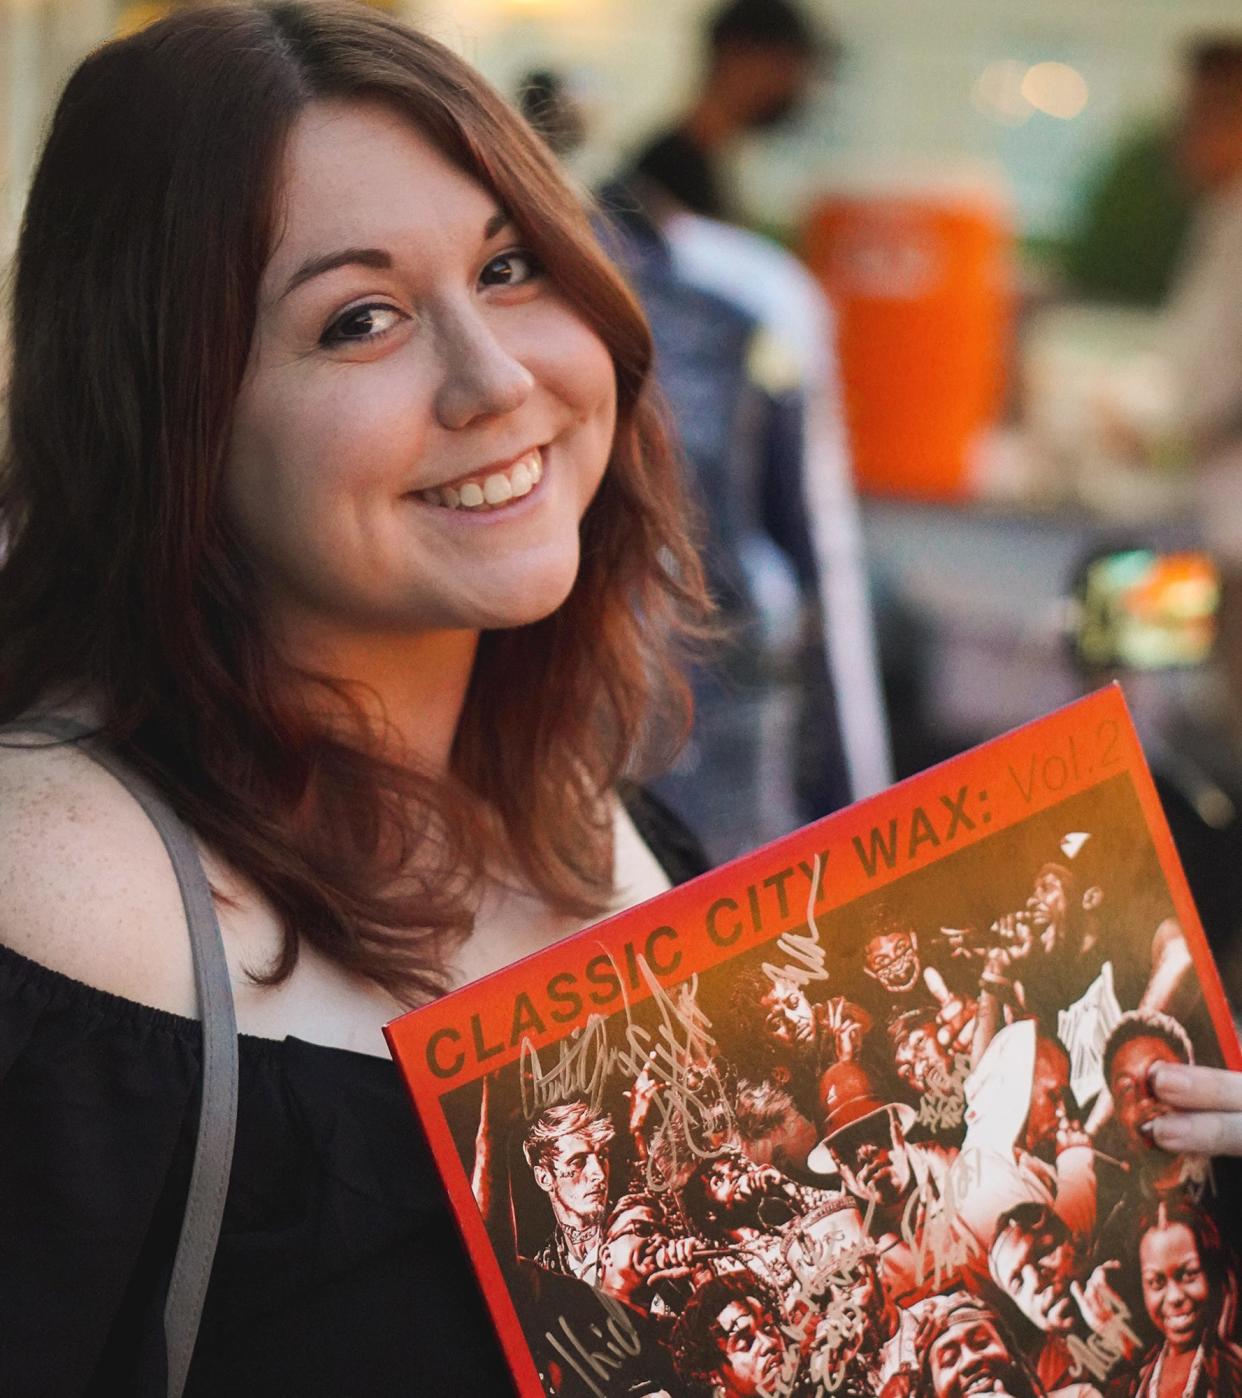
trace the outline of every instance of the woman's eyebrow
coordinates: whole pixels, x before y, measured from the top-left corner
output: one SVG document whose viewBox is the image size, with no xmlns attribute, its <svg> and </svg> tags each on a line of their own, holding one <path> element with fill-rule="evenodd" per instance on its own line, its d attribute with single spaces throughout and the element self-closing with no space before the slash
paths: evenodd
<svg viewBox="0 0 1242 1398">
<path fill-rule="evenodd" d="M 283 299 L 307 281 L 332 270 L 351 265 L 390 271 L 394 265 L 392 256 L 381 248 L 348 248 L 339 251 L 308 259 L 291 275 L 278 299 Z M 489 218 L 484 226 L 482 240 L 485 244 L 513 222 L 510 213 L 499 207 Z"/>
<path fill-rule="evenodd" d="M 513 222 L 511 216 L 504 208 L 498 208 L 487 221 L 483 231 L 483 241 L 488 242 Z"/>
<path fill-rule="evenodd" d="M 294 290 L 309 280 L 340 267 L 352 265 L 389 271 L 393 266 L 393 260 L 390 254 L 379 248 L 348 248 L 306 260 L 292 275 L 278 299 L 284 299 Z"/>
</svg>

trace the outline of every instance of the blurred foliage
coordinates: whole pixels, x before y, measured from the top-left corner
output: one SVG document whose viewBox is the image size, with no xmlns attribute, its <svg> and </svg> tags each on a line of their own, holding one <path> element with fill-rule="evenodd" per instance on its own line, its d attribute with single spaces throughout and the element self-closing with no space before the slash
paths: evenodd
<svg viewBox="0 0 1242 1398">
<path fill-rule="evenodd" d="M 1173 152 L 1173 133 L 1165 126 L 1146 126 L 1123 140 L 1084 186 L 1079 215 L 1062 246 L 1061 269 L 1070 291 L 1081 298 L 1155 307 L 1165 301 L 1184 246 L 1192 213 L 1192 198 L 1178 177 Z"/>
</svg>

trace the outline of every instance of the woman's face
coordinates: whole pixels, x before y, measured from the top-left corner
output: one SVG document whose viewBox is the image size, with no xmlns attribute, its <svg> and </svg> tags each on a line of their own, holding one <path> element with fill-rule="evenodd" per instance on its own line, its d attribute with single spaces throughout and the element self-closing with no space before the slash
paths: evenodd
<svg viewBox="0 0 1242 1398">
<path fill-rule="evenodd" d="M 610 453 L 615 423 L 615 376 L 608 350 L 552 285 L 490 193 L 447 161 L 414 127 L 381 105 L 326 102 L 309 106 L 293 129 L 286 157 L 277 242 L 262 279 L 256 334 L 232 429 L 226 476 L 227 510 L 260 577 L 263 604 L 280 629 L 294 637 L 369 635 L 513 626 L 540 619 L 563 602 L 577 576 L 579 523 L 600 482 Z"/>
<path fill-rule="evenodd" d="M 1174 1223 L 1166 1227 L 1149 1229 L 1140 1241 L 1140 1263 L 1145 1305 L 1151 1321 L 1174 1349 L 1191 1349 L 1199 1344 L 1206 1315 L 1209 1287 L 1193 1232 L 1183 1223 Z"/>
</svg>

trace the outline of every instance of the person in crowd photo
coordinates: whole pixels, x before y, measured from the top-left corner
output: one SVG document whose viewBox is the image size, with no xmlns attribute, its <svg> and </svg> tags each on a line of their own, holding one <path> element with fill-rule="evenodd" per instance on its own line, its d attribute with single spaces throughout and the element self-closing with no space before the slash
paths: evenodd
<svg viewBox="0 0 1242 1398">
<path fill-rule="evenodd" d="M 539 1188 L 548 1196 L 555 1221 L 554 1231 L 533 1261 L 546 1268 L 578 1277 L 593 1285 L 597 1280 L 604 1219 L 607 1211 L 610 1168 L 608 1148 L 616 1133 L 609 1117 L 581 1100 L 547 1109 L 536 1118 L 523 1143 L 523 1153 Z"/>
<path fill-rule="evenodd" d="M 1142 1364 L 1133 1398 L 1221 1398 L 1226 1394 L 1242 1392 L 1242 1350 L 1235 1337 L 1238 1284 L 1235 1259 L 1231 1257 L 1214 1221 L 1201 1210 L 1180 1202 L 1162 1200 L 1140 1219 L 1138 1254 L 1145 1310 L 1159 1338 Z"/>
<path fill-rule="evenodd" d="M 1098 1388 L 1086 1383 L 1073 1383 L 1062 1388 L 1046 1390 L 1010 1340 L 1000 1317 L 992 1306 L 967 1292 L 955 1291 L 929 1300 L 924 1306 L 915 1343 L 916 1362 L 911 1372 L 895 1374 L 882 1391 L 882 1398 L 968 1398 L 985 1393 L 1014 1398 L 1101 1398 Z"/>
<path fill-rule="evenodd" d="M 765 1398 L 780 1392 L 795 1397 L 800 1358 L 782 1329 L 780 1300 L 756 1274 L 743 1270 L 711 1278 L 692 1295 L 674 1329 L 671 1344 L 678 1375 L 702 1398 Z"/>
<path fill-rule="evenodd" d="M 1190 1157 L 1158 1146 L 1154 1130 L 1156 1121 L 1170 1110 L 1154 1089 L 1162 1064 L 1189 1066 L 1194 1062 L 1193 1046 L 1181 1023 L 1164 1013 L 1135 1010 L 1123 1015 L 1112 1031 L 1104 1049 L 1102 1065 L 1128 1161 L 1137 1187 L 1146 1194 L 1161 1193 L 1177 1189 L 1187 1182 Z"/>
<path fill-rule="evenodd" d="M 746 1080 L 756 1083 L 768 1079 L 787 1089 L 806 1117 L 813 1115 L 818 1083 L 824 1070 L 834 1063 L 857 1061 L 873 1023 L 871 1015 L 859 1005 L 839 995 L 811 1000 L 807 989 L 788 976 L 773 976 L 761 966 L 742 968 L 731 978 L 726 1013 L 720 1017 L 720 1042 L 722 1050 Z"/>
<path fill-rule="evenodd" d="M 997 1286 L 1040 1336 L 1027 1355 L 1046 1390 L 1064 1386 L 1084 1369 L 1083 1353 L 1102 1356 L 1097 1377 L 1102 1379 L 1134 1356 L 1141 1342 L 1130 1324 L 1130 1313 L 1109 1283 L 1109 1274 L 1120 1266 L 1115 1260 L 1094 1267 L 1057 1213 L 1045 1204 L 1029 1202 L 1013 1206 L 999 1217 L 989 1254 L 990 1273 Z"/>
<path fill-rule="evenodd" d="M 820 1085 L 823 1137 L 807 1160 L 808 1169 L 827 1175 L 836 1174 L 859 1209 L 871 1222 L 871 1233 L 879 1247 L 885 1284 L 900 1304 L 907 1305 L 957 1275 L 969 1240 L 958 1226 L 955 1207 L 946 1208 L 944 1198 L 956 1154 L 936 1143 L 912 1143 L 905 1137 L 917 1118 L 909 1104 L 883 1101 L 866 1071 L 855 1064 L 840 1064 L 826 1070 Z"/>
<path fill-rule="evenodd" d="M 723 1250 L 695 1235 L 686 1233 L 670 1204 L 669 1194 L 633 1193 L 618 1198 L 607 1220 L 599 1250 L 599 1288 L 632 1308 L 672 1321 L 681 1288 L 675 1285 L 693 1277 L 703 1262 L 720 1255 Z"/>
</svg>

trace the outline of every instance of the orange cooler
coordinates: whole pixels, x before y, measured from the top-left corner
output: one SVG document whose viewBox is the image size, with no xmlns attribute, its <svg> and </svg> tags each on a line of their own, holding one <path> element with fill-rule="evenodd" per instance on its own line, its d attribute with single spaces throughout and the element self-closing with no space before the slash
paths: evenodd
<svg viewBox="0 0 1242 1398">
<path fill-rule="evenodd" d="M 941 498 L 965 496 L 971 486 L 973 452 L 982 434 L 995 424 L 1002 411 L 1010 319 L 1010 231 L 999 201 L 975 195 L 919 194 L 833 195 L 814 206 L 806 229 L 805 259 L 832 299 L 836 312 L 846 409 L 858 485 L 870 492 Z"/>
</svg>

